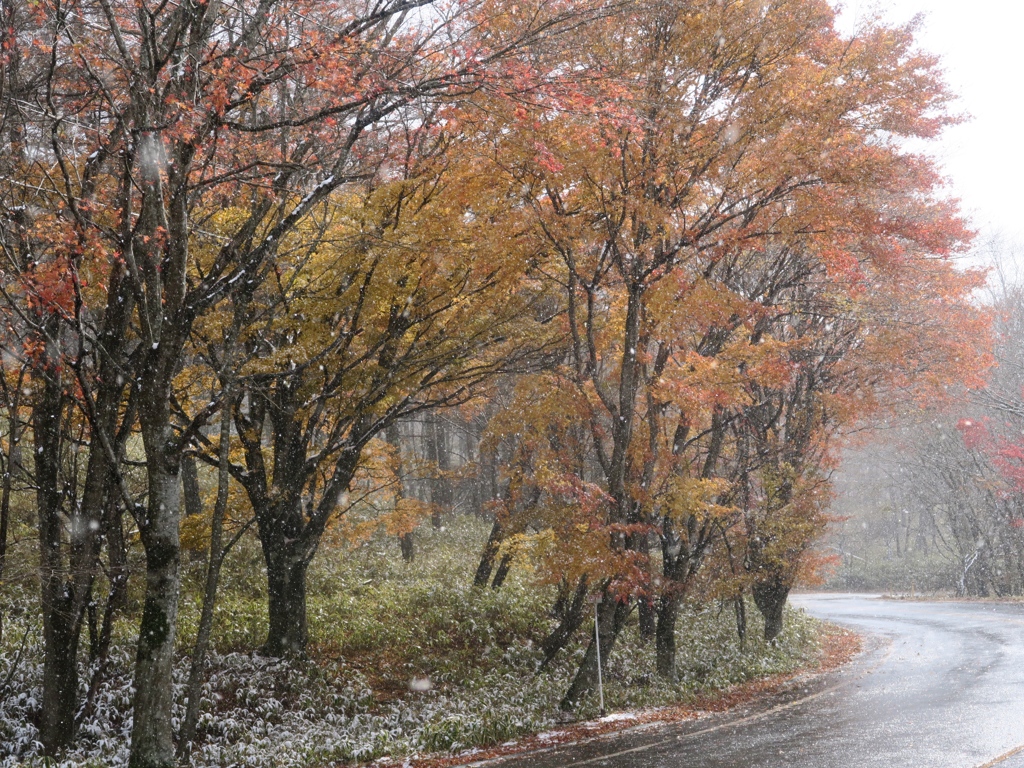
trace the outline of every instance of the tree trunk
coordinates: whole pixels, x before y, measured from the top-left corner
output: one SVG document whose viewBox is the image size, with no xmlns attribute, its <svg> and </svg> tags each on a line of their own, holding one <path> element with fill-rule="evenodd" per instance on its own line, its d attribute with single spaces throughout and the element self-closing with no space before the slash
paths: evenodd
<svg viewBox="0 0 1024 768">
<path fill-rule="evenodd" d="M 229 383 L 225 388 L 224 400 L 221 406 L 220 439 L 218 457 L 218 489 L 211 522 L 211 532 L 207 563 L 207 569 L 200 621 L 192 656 L 186 695 L 187 699 L 186 712 L 179 732 L 177 756 L 180 764 L 187 766 L 190 760 L 191 748 L 198 720 L 202 674 L 204 670 L 212 633 L 213 621 L 221 567 L 226 553 L 222 540 L 223 529 L 229 494 L 230 475 L 229 466 L 233 389 Z"/>
<path fill-rule="evenodd" d="M 0 583 L 3 583 L 6 557 L 10 510 L 10 490 L 12 475 L 12 470 L 9 452 L 3 468 L 3 489 L 0 498 Z M 0 642 L 2 642 L 4 630 L 4 617 L 0 612 Z"/>
<path fill-rule="evenodd" d="M 401 449 L 401 436 L 399 424 L 396 420 L 385 429 L 385 438 L 395 453 L 395 485 L 394 502 L 396 509 L 405 495 L 405 483 L 404 470 Z M 398 536 L 401 554 L 404 562 L 409 563 L 413 562 L 415 555 L 415 543 L 412 530 Z"/>
<path fill-rule="evenodd" d="M 18 459 L 20 434 L 20 400 L 22 392 L 24 368 L 13 388 L 12 398 L 6 405 L 9 434 L 8 435 L 8 452 L 4 458 L 2 490 L 0 494 L 0 583 L 3 583 L 5 569 L 10 518 L 10 504 L 16 463 Z M 3 615 L 0 613 L 0 641 L 2 641 L 4 628 Z M 4 372 L 0 370 L 0 376 Z"/>
<path fill-rule="evenodd" d="M 656 668 L 659 674 L 667 679 L 674 679 L 676 674 L 676 653 L 675 632 L 679 608 L 686 594 L 690 581 L 700 564 L 702 551 L 707 539 L 706 527 L 698 527 L 696 518 L 692 515 L 687 517 L 685 538 L 675 531 L 676 523 L 666 516 L 662 521 L 661 540 L 663 585 L 657 608 L 657 622 L 655 630 Z M 693 546 L 696 542 L 696 552 Z"/>
<path fill-rule="evenodd" d="M 603 600 L 598 609 L 598 614 L 600 645 L 600 656 L 603 668 L 606 664 L 619 634 L 630 611 L 629 603 L 617 601 L 605 592 Z M 597 682 L 597 649 L 592 638 L 575 677 L 560 704 L 560 710 L 570 711 L 576 708 L 584 696 L 593 690 Z"/>
<path fill-rule="evenodd" d="M 659 675 L 667 679 L 674 679 L 676 675 L 676 639 L 675 634 L 680 598 L 674 594 L 663 594 L 659 599 L 655 637 L 656 647 L 656 668 Z"/>
<path fill-rule="evenodd" d="M 63 533 L 60 481 L 61 442 L 61 419 L 64 404 L 60 376 L 56 364 L 42 372 L 43 382 L 32 416 L 35 451 L 35 477 L 40 549 L 40 572 L 44 646 L 42 707 L 40 733 L 44 755 L 53 756 L 70 744 L 73 736 L 78 684 L 77 658 L 80 618 L 73 615 L 75 602 L 67 585 L 62 541 Z M 56 334 L 57 328 L 52 324 L 49 330 Z M 55 361 L 57 353 L 51 353 L 50 358 Z"/>
<path fill-rule="evenodd" d="M 181 465 L 182 487 L 182 497 L 185 516 L 194 516 L 202 514 L 202 501 L 196 461 L 192 455 L 183 457 Z"/>
<path fill-rule="evenodd" d="M 564 648 L 583 622 L 585 617 L 586 599 L 588 593 L 587 580 L 584 576 L 579 581 L 570 601 L 567 597 L 559 600 L 563 603 L 558 611 L 560 618 L 559 625 L 542 641 L 541 647 L 545 655 L 539 669 L 544 668 L 553 660 L 560 650 Z"/>
<path fill-rule="evenodd" d="M 645 597 L 641 597 L 638 606 L 639 630 L 641 641 L 645 644 L 656 636 L 657 612 L 653 601 Z"/>
<path fill-rule="evenodd" d="M 289 551 L 291 547 L 283 545 L 280 550 L 272 551 L 266 559 L 268 578 L 268 607 L 269 619 L 268 638 L 262 650 L 265 654 L 276 657 L 301 656 L 305 653 L 308 637 L 306 603 L 306 579 L 307 563 Z"/>
<path fill-rule="evenodd" d="M 78 725 L 92 716 L 100 688 L 107 675 L 109 663 L 109 651 L 112 639 L 113 623 L 116 612 L 124 607 L 127 600 L 127 585 L 129 575 L 119 508 L 116 499 L 108 495 L 106 512 L 104 518 L 104 534 L 107 541 L 109 589 L 101 623 L 99 627 L 96 649 L 91 653 L 94 669 L 87 693 L 85 701 L 77 716 Z M 116 483 L 110 477 L 110 486 Z M 112 486 L 108 494 L 115 493 Z"/>
<path fill-rule="evenodd" d="M 99 627 L 97 615 L 97 602 L 94 596 L 90 596 L 87 602 L 86 609 L 86 622 L 89 634 L 89 666 L 94 665 L 98 658 L 99 650 Z"/>
<path fill-rule="evenodd" d="M 503 585 L 510 571 L 514 558 L 513 553 L 509 552 L 502 556 L 502 557 L 493 579 L 491 586 L 492 590 L 499 590 Z"/>
<path fill-rule="evenodd" d="M 428 415 L 425 433 L 427 458 L 433 465 L 433 473 L 429 483 L 431 503 L 433 507 L 431 518 L 432 526 L 436 529 L 441 528 L 443 514 L 451 511 L 452 497 L 450 480 L 447 474 L 450 469 L 450 460 L 444 424 L 438 413 Z"/>
<path fill-rule="evenodd" d="M 61 336 L 66 330 L 65 322 L 57 315 L 37 314 L 39 339 L 45 344 L 46 357 L 36 374 L 43 382 L 33 419 L 39 535 L 42 548 L 40 558 L 44 639 L 43 709 L 40 728 L 45 754 L 52 755 L 69 744 L 75 732 L 75 713 L 78 708 L 78 679 L 77 658 L 83 621 L 89 611 L 91 654 L 98 659 L 102 642 L 93 601 L 93 584 L 99 563 L 100 537 L 110 480 L 117 468 L 106 448 L 117 425 L 125 385 L 116 358 L 122 345 L 131 301 L 123 302 L 118 278 L 111 277 L 98 347 L 102 351 L 95 360 L 99 369 L 95 381 L 81 373 L 88 362 L 61 349 Z M 63 378 L 63 371 L 74 371 L 83 392 L 89 395 L 80 400 L 89 426 L 89 450 L 82 496 L 76 500 L 76 477 L 61 475 L 65 452 L 62 422 L 72 381 Z M 66 534 L 66 556 L 62 550 Z"/>
<path fill-rule="evenodd" d="M 247 474 L 237 478 L 245 487 L 254 511 L 261 548 L 267 572 L 268 600 L 268 625 L 267 640 L 260 649 L 262 653 L 277 657 L 305 655 L 307 641 L 306 573 L 330 518 L 351 483 L 364 442 L 380 431 L 372 420 L 354 448 L 350 446 L 340 451 L 330 478 L 320 490 L 319 502 L 304 505 L 303 495 L 311 474 L 305 463 L 303 425 L 296 417 L 296 388 L 282 386 L 278 389 L 254 389 L 249 392 L 249 413 L 244 415 L 236 405 L 233 414 L 239 438 L 245 450 Z M 273 471 L 269 470 L 264 460 L 264 428 L 268 418 L 273 427 Z M 272 409 L 264 407 L 268 403 L 274 404 Z"/>
<path fill-rule="evenodd" d="M 484 588 L 489 582 L 494 565 L 494 561 L 498 553 L 503 535 L 503 530 L 500 522 L 496 516 L 488 540 L 484 546 L 474 579 L 474 587 Z"/>
<path fill-rule="evenodd" d="M 481 448 L 479 454 L 479 467 L 476 479 L 477 496 L 476 507 L 477 515 L 486 516 L 488 503 L 499 497 L 498 468 L 498 457 L 496 448 Z M 485 421 L 480 426 L 482 431 L 486 426 Z"/>
<path fill-rule="evenodd" d="M 736 622 L 737 634 L 741 649 L 745 648 L 745 641 L 747 630 L 747 622 L 745 606 L 745 601 L 742 594 L 733 599 Z"/>
<path fill-rule="evenodd" d="M 410 531 L 399 536 L 399 543 L 403 561 L 407 563 L 413 563 L 415 556 L 415 545 L 414 534 Z"/>
<path fill-rule="evenodd" d="M 75 623 L 65 611 L 51 609 L 44 619 L 44 661 L 42 718 L 40 734 L 46 756 L 53 756 L 71 743 L 73 737 L 78 693 L 78 680 L 77 657 L 80 632 L 76 631 Z"/>
<path fill-rule="evenodd" d="M 170 426 L 170 380 L 167 361 L 158 359 L 141 377 L 141 396 L 140 421 L 147 462 L 148 488 L 147 507 L 139 513 L 139 530 L 146 557 L 146 588 L 136 656 L 134 710 L 129 768 L 167 768 L 174 765 L 174 749 L 171 717 L 173 699 L 172 676 L 180 581 L 179 523 L 181 503 L 180 448 Z"/>
<path fill-rule="evenodd" d="M 90 599 L 96 566 L 99 521 L 108 462 L 98 449 L 90 453 L 85 492 L 81 502 L 69 512 L 67 558 L 64 552 L 64 527 L 60 469 L 63 452 L 61 426 L 65 402 L 60 374 L 55 367 L 44 374 L 44 384 L 32 419 L 36 445 L 35 460 L 39 527 L 44 645 L 43 704 L 40 732 L 45 754 L 52 756 L 71 743 L 75 728 L 75 714 L 78 704 L 78 678 L 77 659 L 82 625 Z"/>
<path fill-rule="evenodd" d="M 330 517 L 337 508 L 337 500 L 349 487 L 356 470 L 363 443 L 342 451 L 336 462 L 332 477 L 323 489 L 319 503 L 304 516 L 301 498 L 296 491 L 301 491 L 303 478 L 298 475 L 294 486 L 278 491 L 285 497 L 273 506 L 254 504 L 261 545 L 267 570 L 268 584 L 268 638 L 261 651 L 272 656 L 301 656 L 305 654 L 307 639 L 306 577 L 309 564 L 314 556 Z M 366 440 L 374 433 L 366 431 Z M 265 499 L 261 495 L 255 494 L 256 499 Z"/>
<path fill-rule="evenodd" d="M 755 582 L 752 588 L 752 592 L 756 606 L 764 619 L 764 637 L 766 642 L 770 642 L 776 638 L 783 629 L 783 613 L 790 587 L 781 577 L 775 577 L 768 581 Z"/>
<path fill-rule="evenodd" d="M 40 733 L 44 755 L 53 756 L 71 743 L 74 733 L 74 719 L 77 703 L 78 676 L 77 663 L 80 621 L 72 614 L 73 604 L 65 590 L 61 549 L 60 497 L 58 472 L 59 456 L 59 392 L 45 394 L 35 413 L 37 495 L 39 499 L 39 528 L 41 548 L 41 573 L 44 650 L 42 707 Z M 48 381 L 45 389 L 51 389 Z"/>
<path fill-rule="evenodd" d="M 130 768 L 166 768 L 174 764 L 174 750 L 171 724 L 173 659 L 180 580 L 180 554 L 178 536 L 178 514 L 180 495 L 180 477 L 171 467 L 150 460 L 149 465 L 149 523 L 140 531 L 146 554 L 146 589 L 136 659 L 134 708 Z"/>
</svg>

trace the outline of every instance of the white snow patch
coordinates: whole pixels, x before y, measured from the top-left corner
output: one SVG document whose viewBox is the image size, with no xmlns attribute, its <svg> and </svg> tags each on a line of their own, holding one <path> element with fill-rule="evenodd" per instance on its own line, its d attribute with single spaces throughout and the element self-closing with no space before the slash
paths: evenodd
<svg viewBox="0 0 1024 768">
<path fill-rule="evenodd" d="M 550 731 L 546 732 L 542 732 L 536 736 L 537 740 L 542 741 L 550 741 L 555 739 L 559 737 L 565 733 L 564 731 Z"/>
<path fill-rule="evenodd" d="M 614 713 L 601 718 L 600 718 L 598 722 L 606 723 L 630 720 L 638 720 L 638 715 L 631 713 Z"/>
</svg>

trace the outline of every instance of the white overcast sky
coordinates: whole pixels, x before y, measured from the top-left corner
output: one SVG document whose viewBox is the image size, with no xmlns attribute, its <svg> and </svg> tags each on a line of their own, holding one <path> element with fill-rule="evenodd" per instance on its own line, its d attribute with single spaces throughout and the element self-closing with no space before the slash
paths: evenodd
<svg viewBox="0 0 1024 768">
<path fill-rule="evenodd" d="M 984 236 L 997 234 L 1011 242 L 1024 243 L 1024 141 L 1020 132 L 1024 119 L 1024 81 L 1021 58 L 1024 53 L 1021 36 L 1024 31 L 1024 4 L 1016 0 L 890 0 L 880 3 L 869 0 L 844 0 L 840 27 L 849 29 L 856 18 L 880 9 L 888 22 L 903 23 L 922 13 L 924 22 L 917 36 L 922 49 L 940 55 L 949 85 L 962 98 L 958 110 L 972 115 L 968 123 L 948 129 L 934 151 L 949 178 L 951 195 L 960 199 L 965 212 Z"/>
</svg>

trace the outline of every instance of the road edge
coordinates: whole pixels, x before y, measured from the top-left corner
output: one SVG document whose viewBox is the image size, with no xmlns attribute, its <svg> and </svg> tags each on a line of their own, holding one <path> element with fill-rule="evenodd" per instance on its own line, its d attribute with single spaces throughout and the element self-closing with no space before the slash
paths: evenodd
<svg viewBox="0 0 1024 768">
<path fill-rule="evenodd" d="M 814 661 L 789 673 L 747 681 L 698 699 L 688 706 L 679 705 L 639 711 L 632 720 L 615 716 L 567 725 L 556 730 L 522 737 L 514 743 L 485 749 L 480 748 L 455 755 L 429 755 L 410 757 L 395 763 L 382 763 L 412 768 L 483 768 L 529 757 L 537 757 L 566 748 L 574 748 L 629 736 L 648 736 L 654 739 L 651 743 L 626 750 L 631 752 L 650 748 L 666 740 L 661 732 L 673 728 L 671 739 L 685 738 L 756 719 L 815 697 L 860 677 L 875 667 L 874 658 L 889 645 L 883 637 L 861 634 L 836 623 L 820 620 L 822 625 L 821 651 Z M 618 753 L 610 753 L 594 759 L 604 759 Z M 858 667 L 865 667 L 867 671 L 857 674 Z M 836 677 L 850 678 L 837 683 Z M 853 675 L 843 674 L 852 668 Z"/>
</svg>

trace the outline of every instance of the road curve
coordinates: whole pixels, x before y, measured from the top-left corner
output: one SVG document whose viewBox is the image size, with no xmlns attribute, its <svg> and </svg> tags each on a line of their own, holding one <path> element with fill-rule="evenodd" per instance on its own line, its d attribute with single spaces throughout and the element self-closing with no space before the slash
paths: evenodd
<svg viewBox="0 0 1024 768">
<path fill-rule="evenodd" d="M 882 766 L 925 768 L 1024 768 L 1024 605 L 895 601 L 856 595 L 799 595 L 792 601 L 813 615 L 846 625 L 867 635 L 867 652 L 841 671 L 818 678 L 760 707 L 675 725 L 624 733 L 529 756 L 523 755 L 487 764 L 535 768 L 588 765 L 618 768 L 840 768 Z"/>
</svg>

